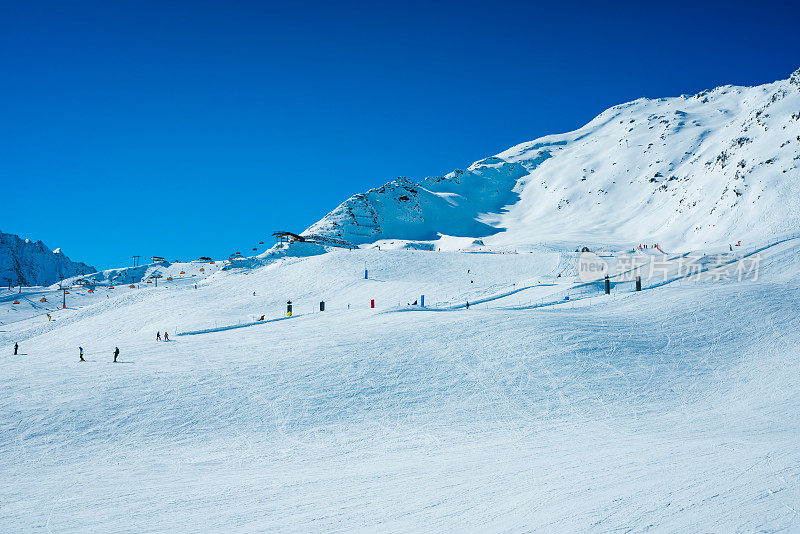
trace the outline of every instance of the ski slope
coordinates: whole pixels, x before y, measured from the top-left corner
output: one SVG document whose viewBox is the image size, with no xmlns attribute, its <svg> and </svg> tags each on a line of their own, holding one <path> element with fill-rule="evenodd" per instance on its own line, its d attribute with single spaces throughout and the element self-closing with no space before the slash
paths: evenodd
<svg viewBox="0 0 800 534">
<path fill-rule="evenodd" d="M 691 96 L 629 102 L 609 109 L 581 129 L 524 143 L 448 175 L 415 182 L 402 178 L 349 199 L 304 232 L 361 245 L 352 249 L 297 242 L 225 261 L 167 262 L 73 276 L 60 285 L 30 285 L 0 291 L 0 532 L 327 531 L 791 531 L 800 530 L 800 367 L 798 360 L 800 289 L 800 216 L 796 204 L 800 149 L 800 70 L 787 79 L 756 87 L 726 86 Z M 578 250 L 587 245 L 615 269 L 633 257 L 659 269 L 612 274 L 606 296 L 603 282 L 579 280 Z M 727 277 L 729 270 L 758 257 L 758 277 Z M 633 274 L 642 274 L 643 292 L 634 291 Z M 701 275 L 683 274 L 690 258 Z M 170 342 L 156 342 L 156 332 L 170 332 Z M 15 264 L 14 273 L 42 263 Z"/>
<path fill-rule="evenodd" d="M 0 531 L 89 532 L 227 531 L 617 531 L 792 531 L 798 529 L 800 493 L 800 368 L 798 364 L 800 243 L 791 240 L 763 249 L 763 268 L 756 281 L 682 281 L 643 291 L 531 309 L 513 301 L 528 292 L 544 296 L 579 284 L 566 273 L 568 250 L 537 248 L 514 254 L 486 254 L 370 248 L 301 257 L 279 256 L 253 268 L 200 270 L 199 264 L 171 266 L 186 277 L 146 285 L 149 268 L 98 275 L 95 293 L 76 292 L 73 304 L 46 317 L 35 307 L 13 309 L 13 295 L 0 292 L 0 315 L 15 316 L 0 326 Z M 247 323 L 254 325 L 194 335 L 175 334 Z M 23 288 L 34 303 L 39 293 L 61 295 L 52 288 Z M 422 295 L 437 314 L 408 305 Z M 104 285 L 138 276 L 137 288 Z M 454 306 L 467 299 L 485 302 L 468 310 Z M 155 331 L 170 332 L 171 342 L 155 342 Z M 294 317 L 283 319 L 287 299 L 293 301 Z M 121 349 L 120 364 L 110 363 L 115 345 Z M 87 363 L 78 363 L 78 346 L 85 348 Z M 11 356 L 13 342 L 19 342 L 21 356 Z"/>
</svg>

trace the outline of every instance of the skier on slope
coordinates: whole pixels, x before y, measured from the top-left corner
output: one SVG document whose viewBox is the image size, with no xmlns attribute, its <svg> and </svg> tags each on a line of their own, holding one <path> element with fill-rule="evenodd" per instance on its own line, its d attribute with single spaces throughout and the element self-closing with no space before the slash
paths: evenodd
<svg viewBox="0 0 800 534">
<path fill-rule="evenodd" d="M 466 301 L 466 308 L 468 311 L 469 307 L 469 303 L 470 302 Z"/>
<path fill-rule="evenodd" d="M 165 330 L 164 336 L 164 340 L 165 342 L 169 341 L 168 333 Z"/>
<path fill-rule="evenodd" d="M 157 332 L 156 341 L 161 341 L 161 337 L 160 332 L 161 331 Z"/>
<path fill-rule="evenodd" d="M 84 356 L 84 351 L 82 347 L 79 347 L 79 354 L 80 362 L 84 362 L 86 361 L 83 356 Z"/>
<path fill-rule="evenodd" d="M 14 349 L 14 355 L 18 355 L 18 343 L 15 342 Z"/>
<path fill-rule="evenodd" d="M 117 359 L 120 352 L 118 347 L 115 347 L 115 350 L 113 354 L 114 355 L 114 359 L 113 362 L 116 363 L 117 363 Z"/>
</svg>

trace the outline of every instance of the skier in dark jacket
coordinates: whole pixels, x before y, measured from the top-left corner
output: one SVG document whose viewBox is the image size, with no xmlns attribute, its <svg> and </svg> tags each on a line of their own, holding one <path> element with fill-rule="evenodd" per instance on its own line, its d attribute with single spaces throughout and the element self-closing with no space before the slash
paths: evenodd
<svg viewBox="0 0 800 534">
<path fill-rule="evenodd" d="M 157 332 L 156 341 L 161 341 L 161 337 L 160 332 L 161 331 Z"/>
<path fill-rule="evenodd" d="M 14 355 L 18 355 L 18 343 L 15 342 L 14 349 Z"/>
<path fill-rule="evenodd" d="M 468 311 L 469 307 L 469 303 L 470 302 L 466 301 L 466 308 Z"/>
<path fill-rule="evenodd" d="M 117 359 L 120 352 L 118 347 L 115 347 L 114 356 L 114 363 L 117 363 Z"/>
<path fill-rule="evenodd" d="M 79 354 L 80 360 L 78 361 L 85 362 L 83 355 L 84 352 L 82 347 L 79 347 Z"/>
</svg>

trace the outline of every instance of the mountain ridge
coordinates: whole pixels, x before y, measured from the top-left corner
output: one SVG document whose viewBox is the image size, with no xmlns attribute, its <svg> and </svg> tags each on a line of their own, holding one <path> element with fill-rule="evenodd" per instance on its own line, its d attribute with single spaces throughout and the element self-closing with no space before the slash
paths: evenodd
<svg viewBox="0 0 800 534">
<path fill-rule="evenodd" d="M 51 250 L 40 240 L 35 242 L 29 239 L 24 239 L 17 235 L 0 231 L 0 284 L 22 285 L 27 286 L 52 284 L 60 279 L 96 272 L 95 268 L 80 262 L 75 262 L 69 259 L 59 248 Z"/>
<path fill-rule="evenodd" d="M 643 98 L 611 107 L 577 130 L 543 137 L 517 145 L 441 177 L 426 178 L 417 182 L 402 177 L 351 197 L 303 232 L 325 235 L 363 244 L 385 239 L 435 241 L 444 236 L 486 238 L 487 245 L 511 245 L 571 241 L 591 241 L 626 245 L 655 239 L 679 247 L 779 236 L 800 227 L 800 210 L 787 201 L 800 195 L 800 68 L 786 79 L 753 87 L 726 85 L 691 95 L 651 99 Z"/>
</svg>

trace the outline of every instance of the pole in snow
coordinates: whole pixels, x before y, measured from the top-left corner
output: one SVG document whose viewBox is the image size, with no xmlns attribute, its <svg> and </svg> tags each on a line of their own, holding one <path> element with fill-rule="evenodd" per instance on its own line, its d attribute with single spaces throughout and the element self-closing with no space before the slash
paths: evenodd
<svg viewBox="0 0 800 534">
<path fill-rule="evenodd" d="M 610 280 L 608 275 L 605 275 L 604 284 L 605 282 L 605 293 L 606 295 L 610 295 Z"/>
<path fill-rule="evenodd" d="M 635 291 L 637 291 L 637 292 L 642 290 L 641 276 L 636 276 L 635 283 Z"/>
<path fill-rule="evenodd" d="M 320 312 L 326 311 L 325 310 L 325 303 L 324 301 L 320 301 L 319 308 Z"/>
<path fill-rule="evenodd" d="M 424 295 L 421 295 L 420 302 L 420 306 L 423 307 L 425 306 Z"/>
</svg>

